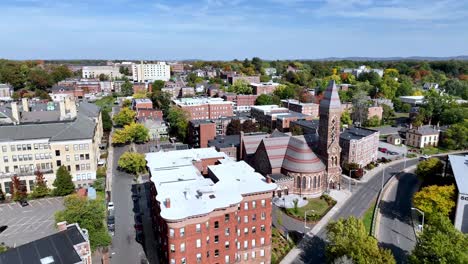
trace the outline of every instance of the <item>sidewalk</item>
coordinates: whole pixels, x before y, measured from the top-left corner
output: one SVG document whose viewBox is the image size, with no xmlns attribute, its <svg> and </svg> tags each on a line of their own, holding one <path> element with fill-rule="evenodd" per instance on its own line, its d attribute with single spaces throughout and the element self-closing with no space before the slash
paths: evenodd
<svg viewBox="0 0 468 264">
<path fill-rule="evenodd" d="M 313 237 L 323 229 L 328 223 L 331 218 L 336 212 L 340 210 L 343 205 L 352 194 L 347 190 L 330 190 L 330 196 L 337 201 L 336 205 L 308 232 L 305 236 Z M 293 263 L 293 262 L 302 252 L 299 245 L 295 246 L 283 259 L 280 263 L 281 264 Z M 304 241 L 305 237 L 301 242 Z"/>
</svg>

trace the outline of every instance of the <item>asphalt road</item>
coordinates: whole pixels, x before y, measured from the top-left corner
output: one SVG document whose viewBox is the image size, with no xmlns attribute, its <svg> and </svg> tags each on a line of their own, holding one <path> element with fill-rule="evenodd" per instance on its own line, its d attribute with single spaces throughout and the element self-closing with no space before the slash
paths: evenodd
<svg viewBox="0 0 468 264">
<path fill-rule="evenodd" d="M 385 193 L 381 201 L 380 210 L 381 216 L 377 235 L 380 245 L 391 250 L 398 264 L 399 263 L 407 263 L 408 254 L 412 251 L 416 243 L 416 237 L 412 226 L 411 215 L 412 197 L 418 186 L 418 180 L 415 174 L 409 173 L 403 173 L 397 176 L 396 181 L 391 182 Z"/>
<path fill-rule="evenodd" d="M 367 182 L 359 185 L 352 196 L 350 197 L 342 207 L 331 219 L 332 222 L 341 218 L 346 218 L 352 216 L 361 217 L 370 206 L 371 202 L 375 200 L 378 193 L 381 188 L 382 182 L 382 172 L 380 172 Z M 325 263 L 325 249 L 326 231 L 324 227 L 316 236 L 312 237 L 306 236 L 305 239 L 299 246 L 301 252 L 297 258 L 291 262 L 295 264 L 310 263 Z M 401 161 L 385 169 L 384 181 L 388 181 L 393 174 L 400 172 L 403 168 L 404 161 Z M 417 164 L 418 160 L 411 160 L 406 162 L 407 167 Z"/>
<path fill-rule="evenodd" d="M 133 207 L 133 202 L 131 196 L 131 186 L 133 183 L 133 176 L 117 170 L 117 163 L 118 159 L 129 146 L 123 147 L 114 147 L 114 165 L 112 171 L 113 175 L 112 184 L 112 192 L 111 199 L 114 203 L 115 209 L 115 233 L 112 240 L 111 257 L 111 264 L 126 264 L 141 263 L 140 260 L 146 256 L 141 245 L 135 241 L 134 216 L 132 211 Z"/>
</svg>

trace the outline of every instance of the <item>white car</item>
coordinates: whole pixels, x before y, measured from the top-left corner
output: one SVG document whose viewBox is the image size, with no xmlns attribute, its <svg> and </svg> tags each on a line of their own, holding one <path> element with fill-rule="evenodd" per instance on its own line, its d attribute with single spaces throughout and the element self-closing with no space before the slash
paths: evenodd
<svg viewBox="0 0 468 264">
<path fill-rule="evenodd" d="M 114 210 L 114 203 L 113 202 L 109 202 L 108 205 L 108 211 Z"/>
</svg>

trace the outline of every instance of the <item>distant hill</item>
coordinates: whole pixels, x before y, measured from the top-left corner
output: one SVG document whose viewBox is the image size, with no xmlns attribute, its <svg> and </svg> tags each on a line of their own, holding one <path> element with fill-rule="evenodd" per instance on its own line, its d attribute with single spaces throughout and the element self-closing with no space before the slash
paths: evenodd
<svg viewBox="0 0 468 264">
<path fill-rule="evenodd" d="M 314 61 L 338 61 L 342 60 L 359 61 L 406 61 L 410 60 L 417 61 L 434 61 L 457 60 L 468 60 L 468 55 L 460 55 L 462 56 L 440 57 L 426 57 L 422 56 L 400 57 L 342 57 L 344 58 L 333 57 L 317 59 L 311 59 Z"/>
</svg>

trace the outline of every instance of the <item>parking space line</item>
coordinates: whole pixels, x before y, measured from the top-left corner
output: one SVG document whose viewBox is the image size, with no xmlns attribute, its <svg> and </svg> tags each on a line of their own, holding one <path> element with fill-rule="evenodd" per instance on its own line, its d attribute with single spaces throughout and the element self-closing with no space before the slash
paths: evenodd
<svg viewBox="0 0 468 264">
<path fill-rule="evenodd" d="M 50 204 L 54 204 L 52 202 L 51 203 L 49 199 L 45 200 Z"/>
</svg>

